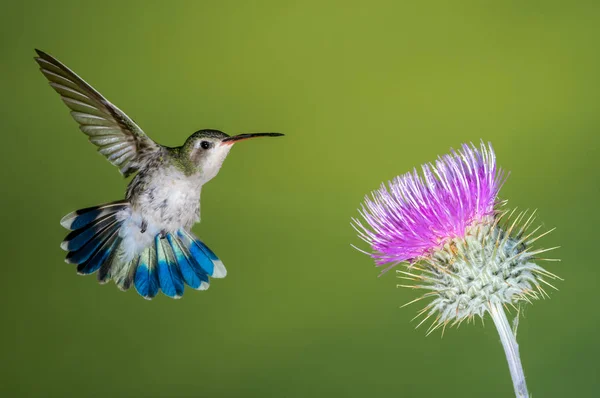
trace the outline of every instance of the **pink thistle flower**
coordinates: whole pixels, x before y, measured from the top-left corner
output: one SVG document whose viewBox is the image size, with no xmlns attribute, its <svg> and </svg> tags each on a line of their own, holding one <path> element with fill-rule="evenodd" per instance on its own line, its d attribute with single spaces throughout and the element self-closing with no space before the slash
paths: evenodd
<svg viewBox="0 0 600 398">
<path fill-rule="evenodd" d="M 373 192 L 371 197 L 366 197 L 360 213 L 370 228 L 366 228 L 360 221 L 354 219 L 360 237 L 372 246 L 374 252 L 372 256 L 378 265 L 414 260 L 426 255 L 449 239 L 464 237 L 468 226 L 478 223 L 494 215 L 494 210 L 497 203 L 497 196 L 503 181 L 504 173 L 496 167 L 495 155 L 491 145 L 486 146 L 482 143 L 479 151 L 475 146 L 463 144 L 462 150 L 438 158 L 435 164 L 426 164 L 422 166 L 423 177 L 419 175 L 416 169 L 397 178 Z"/>
<path fill-rule="evenodd" d="M 519 213 L 511 220 L 515 212 L 498 210 L 505 203 L 498 200 L 498 193 L 505 180 L 505 175 L 496 165 L 496 159 L 491 144 L 481 143 L 480 148 L 464 144 L 460 150 L 438 158 L 435 164 L 422 165 L 422 176 L 416 171 L 402 175 L 367 196 L 359 212 L 365 223 L 353 218 L 353 225 L 360 237 L 371 246 L 372 252 L 368 253 L 378 266 L 389 265 L 384 272 L 402 262 L 408 262 L 408 271 L 396 270 L 398 277 L 416 282 L 408 287 L 425 289 L 427 293 L 405 305 L 427 298 L 432 299 L 415 317 L 424 317 L 417 326 L 434 316 L 428 334 L 441 327 L 452 326 L 490 314 L 499 333 L 507 358 L 517 397 L 528 397 L 527 389 L 515 335 L 508 322 L 503 308 L 509 305 L 515 308 L 522 303 L 547 296 L 542 284 L 555 288 L 547 280 L 559 278 L 538 265 L 533 261 L 549 260 L 537 256 L 552 249 L 532 249 L 532 244 L 550 231 L 534 237 L 539 227 L 528 233 L 528 229 L 535 220 L 534 212 L 527 217 L 527 212 Z"/>
</svg>

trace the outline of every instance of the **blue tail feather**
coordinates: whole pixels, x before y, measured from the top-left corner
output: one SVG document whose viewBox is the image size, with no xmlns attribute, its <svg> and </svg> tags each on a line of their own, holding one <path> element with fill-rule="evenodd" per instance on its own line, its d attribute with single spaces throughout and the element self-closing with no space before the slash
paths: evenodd
<svg viewBox="0 0 600 398">
<path fill-rule="evenodd" d="M 117 235 L 117 231 L 114 231 L 112 235 L 107 239 L 103 243 L 101 247 L 86 261 L 77 265 L 77 272 L 82 275 L 91 274 L 97 271 L 102 265 L 104 263 L 109 260 L 109 258 L 116 247 Z"/>
<path fill-rule="evenodd" d="M 161 240 L 164 249 L 174 285 L 176 290 L 177 296 L 181 297 L 183 295 L 185 286 L 183 276 L 180 268 L 177 262 L 172 248 L 167 239 L 163 237 Z"/>
<path fill-rule="evenodd" d="M 198 245 L 196 240 L 182 230 L 179 230 L 177 234 L 182 241 L 185 247 L 190 251 L 191 257 L 200 268 L 211 277 L 214 271 L 214 266 L 213 262 L 209 256 L 203 251 L 202 246 Z"/>
<path fill-rule="evenodd" d="M 72 231 L 63 241 L 61 246 L 64 250 L 71 251 L 77 251 L 93 238 L 97 233 L 115 221 L 116 221 L 116 214 L 111 214 L 100 219 L 88 225 L 87 227 Z"/>
<path fill-rule="evenodd" d="M 134 285 L 138 293 L 146 299 L 151 299 L 156 296 L 159 290 L 159 281 L 156 263 L 156 257 L 154 253 L 154 248 L 151 247 L 144 250 L 139 257 L 134 278 Z"/>
<path fill-rule="evenodd" d="M 89 241 L 78 250 L 69 252 L 65 261 L 72 264 L 79 264 L 83 263 L 89 259 L 107 239 L 111 237 L 115 231 L 119 229 L 121 223 L 117 221 L 113 221 L 110 225 L 107 226 L 99 232 Z"/>
<path fill-rule="evenodd" d="M 165 295 L 174 298 L 182 297 L 184 288 L 182 277 L 172 254 L 171 249 L 166 240 L 161 237 L 161 234 L 157 234 L 155 238 L 155 244 L 157 257 L 158 275 L 161 289 Z"/>
<path fill-rule="evenodd" d="M 213 263 L 215 262 L 219 262 L 220 260 L 218 257 L 208 246 L 198 239 L 195 239 L 195 243 L 199 245 L 202 249 L 202 250 L 210 259 Z"/>
<path fill-rule="evenodd" d="M 207 273 L 201 268 L 194 264 L 194 260 L 190 258 L 189 252 L 183 247 L 182 247 L 178 238 L 168 234 L 167 237 L 173 251 L 177 263 L 179 267 L 184 280 L 189 286 L 195 289 L 204 289 L 208 288 L 209 279 Z"/>
<path fill-rule="evenodd" d="M 66 215 L 61 221 L 61 225 L 66 228 L 72 230 L 80 229 L 88 225 L 104 215 L 115 213 L 127 207 L 128 203 L 124 201 L 118 201 L 116 202 L 110 203 L 78 210 Z"/>
</svg>

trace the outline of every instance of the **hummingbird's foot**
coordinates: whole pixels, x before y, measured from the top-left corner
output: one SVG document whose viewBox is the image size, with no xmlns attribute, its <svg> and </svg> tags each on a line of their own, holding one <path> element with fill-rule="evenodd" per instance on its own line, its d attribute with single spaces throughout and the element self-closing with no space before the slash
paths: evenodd
<svg viewBox="0 0 600 398">
<path fill-rule="evenodd" d="M 140 231 L 142 234 L 146 232 L 147 228 L 148 225 L 146 220 L 142 220 L 141 229 Z"/>
<path fill-rule="evenodd" d="M 161 230 L 160 234 L 160 238 L 163 239 L 165 239 L 167 234 L 167 231 L 163 229 L 164 230 Z"/>
</svg>

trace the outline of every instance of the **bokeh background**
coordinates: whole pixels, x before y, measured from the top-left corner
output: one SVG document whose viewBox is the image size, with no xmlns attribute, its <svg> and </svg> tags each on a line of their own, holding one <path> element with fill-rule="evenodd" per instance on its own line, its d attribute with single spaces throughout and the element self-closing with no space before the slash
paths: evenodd
<svg viewBox="0 0 600 398">
<path fill-rule="evenodd" d="M 398 287 L 394 272 L 380 276 L 370 259 L 349 246 L 360 243 L 349 223 L 364 195 L 385 181 L 468 141 L 493 141 L 500 164 L 512 173 L 501 194 L 512 207 L 537 208 L 545 228 L 558 227 L 541 245 L 563 247 L 554 253 L 563 262 L 544 264 L 565 279 L 551 298 L 526 307 L 517 335 L 530 391 L 537 397 L 599 396 L 598 232 L 600 97 L 600 8 L 596 2 L 473 2 L 287 1 L 103 2 L 27 1 L 4 4 L 0 24 L 2 100 L 0 126 L 2 137 L 2 266 L 0 395 L 7 397 L 401 397 L 509 397 L 513 392 L 504 354 L 491 320 L 428 336 L 410 320 L 419 307 L 398 308 L 419 293 Z M 244 142 L 234 148 L 218 177 L 202 190 L 202 223 L 193 228 L 220 256 L 230 271 L 226 279 L 213 281 L 207 293 L 188 290 L 181 301 L 160 297 L 149 303 L 132 291 L 123 294 L 114 285 L 98 286 L 94 277 L 82 277 L 63 262 L 61 217 L 72 210 L 122 198 L 127 181 L 89 145 L 33 61 L 35 46 L 61 59 L 138 122 L 157 142 L 174 147 L 199 128 L 217 128 L 227 132 L 282 131 L 287 137 Z"/>
</svg>

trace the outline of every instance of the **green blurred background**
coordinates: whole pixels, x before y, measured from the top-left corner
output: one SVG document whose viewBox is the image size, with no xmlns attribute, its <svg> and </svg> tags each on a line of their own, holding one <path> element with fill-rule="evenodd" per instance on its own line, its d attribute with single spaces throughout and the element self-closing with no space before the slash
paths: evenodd
<svg viewBox="0 0 600 398">
<path fill-rule="evenodd" d="M 501 165 L 512 173 L 501 194 L 512 207 L 537 208 L 545 228 L 558 227 L 542 244 L 563 247 L 554 254 L 564 261 L 544 264 L 565 279 L 549 299 L 527 306 L 517 334 L 530 390 L 537 397 L 599 396 L 598 232 L 600 96 L 600 8 L 597 2 L 407 2 L 350 1 L 338 2 L 85 2 L 41 1 L 4 4 L 1 18 L 2 138 L 2 321 L 0 395 L 8 397 L 267 397 L 400 397 L 404 396 L 507 397 L 513 394 L 504 354 L 491 320 L 428 336 L 409 321 L 419 307 L 398 308 L 419 293 L 398 287 L 394 272 L 380 277 L 371 260 L 349 246 L 360 243 L 349 223 L 364 195 L 385 181 L 468 141 L 492 140 Z M 207 293 L 188 290 L 181 301 L 159 297 L 152 302 L 76 274 L 73 266 L 65 265 L 59 243 L 66 234 L 57 221 L 72 210 L 122 198 L 126 183 L 86 140 L 33 61 L 35 46 L 59 58 L 137 121 L 156 141 L 174 147 L 199 128 L 217 128 L 227 132 L 282 131 L 286 138 L 250 141 L 235 147 L 218 177 L 202 190 L 202 223 L 193 229 L 219 254 L 230 271 L 226 279 L 213 281 Z"/>
</svg>

